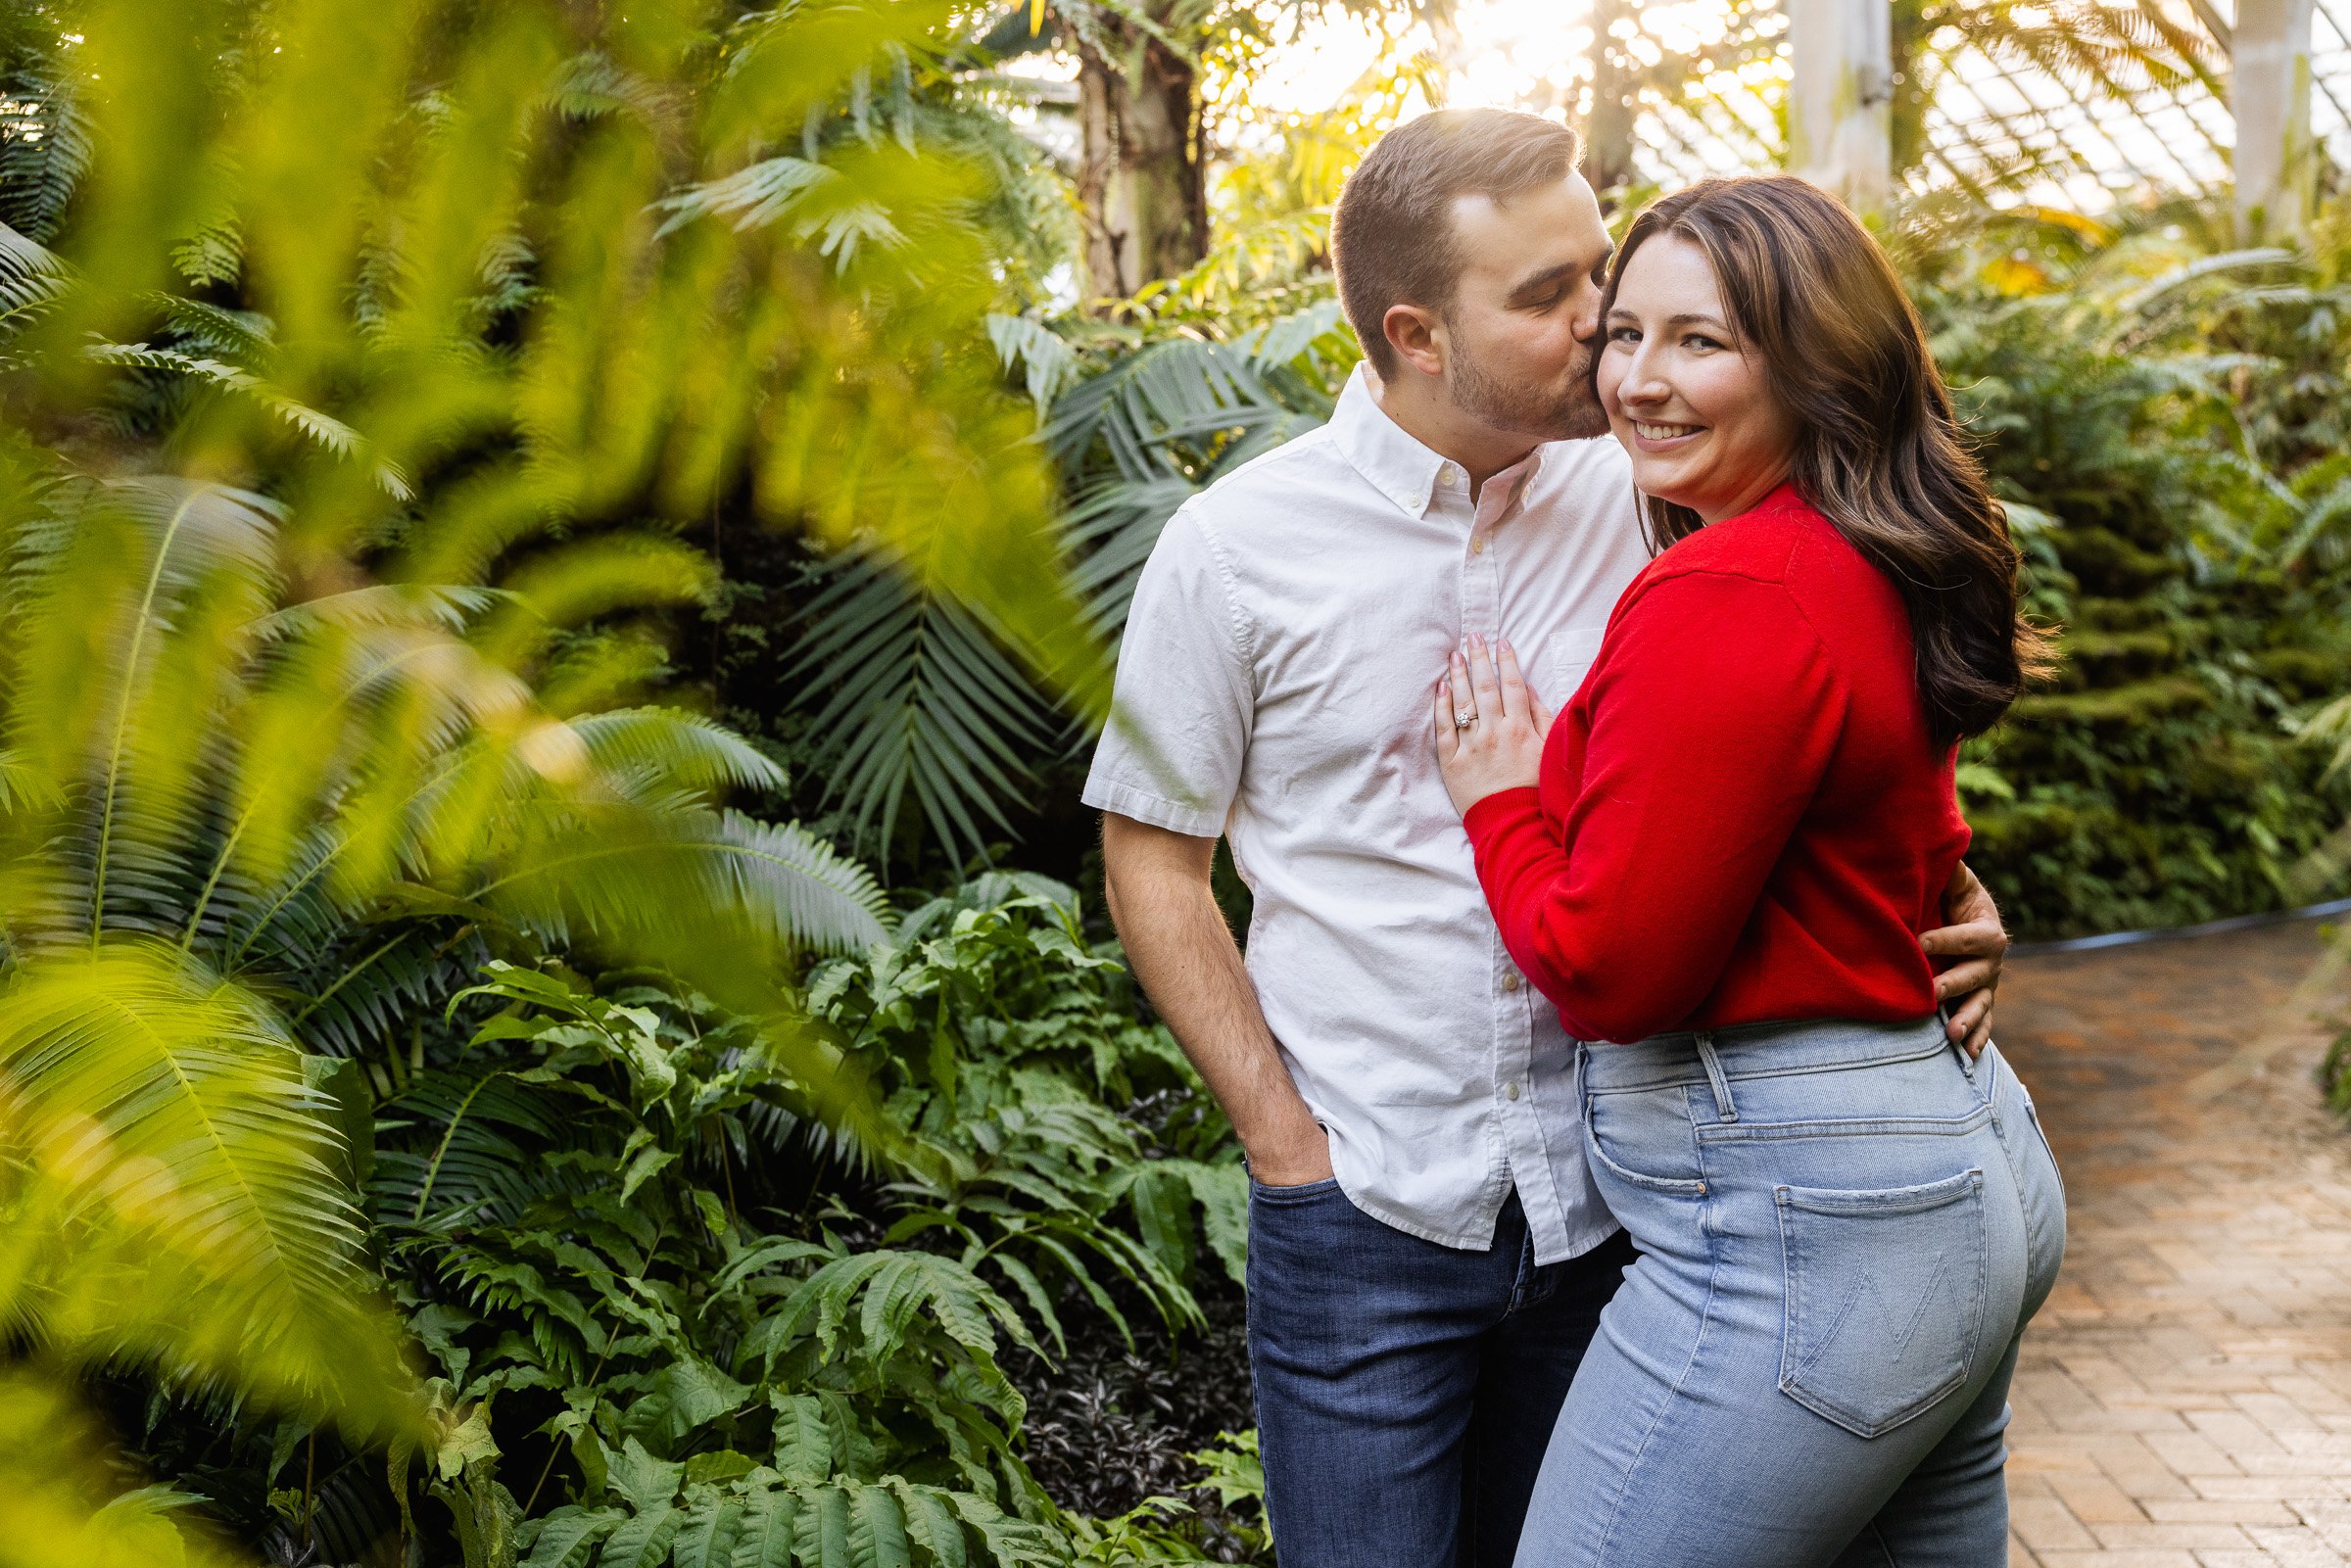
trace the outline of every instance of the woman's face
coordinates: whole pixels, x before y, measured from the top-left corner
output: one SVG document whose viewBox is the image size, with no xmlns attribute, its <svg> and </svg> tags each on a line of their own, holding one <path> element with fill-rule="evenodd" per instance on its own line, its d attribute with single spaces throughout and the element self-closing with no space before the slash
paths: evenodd
<svg viewBox="0 0 2351 1568">
<path fill-rule="evenodd" d="M 1762 362 L 1742 349 L 1704 251 L 1684 236 L 1669 233 L 1645 241 L 1627 262 L 1615 301 L 1602 327 L 1605 342 L 1597 372 L 1598 392 L 1613 433 L 1631 455 L 1635 484 L 1646 494 L 1694 510 L 1709 525 L 1751 508 L 1787 477 L 1795 449 L 1797 422 L 1771 396 Z"/>
</svg>

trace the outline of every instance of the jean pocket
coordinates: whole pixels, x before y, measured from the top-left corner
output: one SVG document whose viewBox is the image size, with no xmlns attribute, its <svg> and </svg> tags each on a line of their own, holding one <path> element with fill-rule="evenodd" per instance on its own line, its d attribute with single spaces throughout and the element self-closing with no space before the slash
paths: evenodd
<svg viewBox="0 0 2351 1568">
<path fill-rule="evenodd" d="M 1989 1247 L 1981 1168 L 1920 1186 L 1868 1192 L 1775 1187 L 1785 1265 L 1784 1324 L 1780 1390 L 1807 1408 L 1863 1438 L 1875 1438 L 1918 1416 L 1964 1384 L 1978 1354 L 1985 1310 Z"/>
<path fill-rule="evenodd" d="M 1665 1195 L 1700 1197 L 1706 1193 L 1685 1089 L 1669 1088 L 1586 1094 L 1583 1112 L 1587 1146 L 1593 1158 L 1608 1173 L 1630 1185 Z M 1669 1174 L 1658 1166 L 1681 1166 Z"/>
<path fill-rule="evenodd" d="M 1309 1201 L 1335 1193 L 1339 1190 L 1338 1178 L 1334 1175 L 1314 1182 L 1292 1185 L 1268 1185 L 1249 1177 L 1249 1191 L 1252 1201 L 1277 1204 Z"/>
</svg>

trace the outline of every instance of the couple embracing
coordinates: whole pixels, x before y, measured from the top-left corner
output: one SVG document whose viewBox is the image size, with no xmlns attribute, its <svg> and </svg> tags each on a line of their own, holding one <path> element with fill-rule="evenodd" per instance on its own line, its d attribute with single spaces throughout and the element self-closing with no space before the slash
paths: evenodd
<svg viewBox="0 0 2351 1568">
<path fill-rule="evenodd" d="M 1249 1337 L 1271 1526 L 1284 1568 L 1993 1568 L 2006 1560 L 2003 1426 L 2020 1331 L 2050 1290 L 2063 1245 L 2063 1197 L 2029 1097 L 1987 1034 L 2004 931 L 1972 875 L 1952 780 L 1957 741 L 1995 723 L 2041 650 L 2016 613 L 2017 556 L 1895 276 L 1865 229 L 1824 194 L 1785 176 L 1709 181 L 1651 206 L 1613 252 L 1570 131 L 1531 116 L 1484 111 L 1431 114 L 1385 136 L 1345 187 L 1332 239 L 1342 302 L 1367 356 L 1325 425 L 1223 479 L 1170 521 L 1137 587 L 1088 802 L 1102 809 L 1109 904 L 1140 981 L 1232 1118 L 1250 1160 Z M 1256 898 L 1244 963 L 1210 891 L 1219 835 Z"/>
</svg>

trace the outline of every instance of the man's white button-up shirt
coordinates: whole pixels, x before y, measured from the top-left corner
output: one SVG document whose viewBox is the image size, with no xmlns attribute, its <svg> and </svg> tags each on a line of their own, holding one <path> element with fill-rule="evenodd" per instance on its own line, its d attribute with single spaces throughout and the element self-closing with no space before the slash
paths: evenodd
<svg viewBox="0 0 2351 1568">
<path fill-rule="evenodd" d="M 1575 1095 L 1575 1043 L 1506 955 L 1475 875 L 1471 851 L 1436 767 L 1431 732 L 1432 687 L 1450 652 L 1468 632 L 1510 638 L 1541 698 L 1561 708 L 1594 659 L 1612 604 L 1649 558 L 1625 456 L 1612 439 L 1549 444 L 1470 496 L 1465 475 L 1388 419 L 1358 372 L 1328 423 L 1241 468 L 1184 505 L 1167 525 L 1138 583 L 1120 656 L 1114 718 L 1096 753 L 1083 799 L 1092 806 L 1182 833 L 1225 837 L 1254 900 L 1246 962 L 1264 1013 L 1304 1100 L 1326 1129 L 1340 1187 L 1358 1207 L 1398 1229 L 1453 1247 L 1485 1248 L 1509 1191 L 1518 1190 L 1539 1262 L 1578 1256 L 1616 1229 L 1590 1181 Z"/>
</svg>

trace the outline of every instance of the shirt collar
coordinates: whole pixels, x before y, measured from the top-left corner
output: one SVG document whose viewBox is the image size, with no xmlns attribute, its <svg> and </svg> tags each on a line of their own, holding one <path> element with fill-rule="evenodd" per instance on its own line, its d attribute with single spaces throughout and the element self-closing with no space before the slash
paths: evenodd
<svg viewBox="0 0 2351 1568">
<path fill-rule="evenodd" d="M 1405 511 L 1415 517 L 1424 516 L 1430 504 L 1441 473 L 1454 464 L 1399 426 L 1380 406 L 1368 385 L 1364 365 L 1358 364 L 1343 389 L 1328 425 L 1342 453 L 1364 478 Z M 1510 485 L 1524 485 L 1543 463 L 1543 449 L 1538 447 L 1532 454 L 1498 480 Z"/>
<path fill-rule="evenodd" d="M 1341 451 L 1364 478 L 1405 511 L 1416 517 L 1426 513 L 1440 471 L 1448 461 L 1403 429 L 1379 405 L 1368 385 L 1364 367 L 1359 363 L 1343 389 L 1329 425 Z"/>
</svg>

